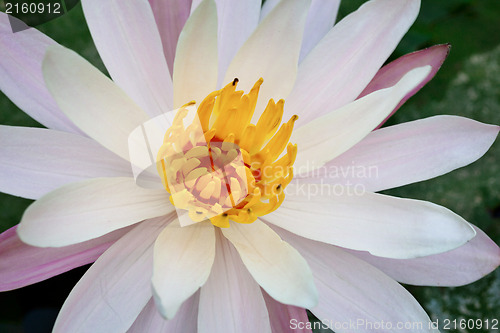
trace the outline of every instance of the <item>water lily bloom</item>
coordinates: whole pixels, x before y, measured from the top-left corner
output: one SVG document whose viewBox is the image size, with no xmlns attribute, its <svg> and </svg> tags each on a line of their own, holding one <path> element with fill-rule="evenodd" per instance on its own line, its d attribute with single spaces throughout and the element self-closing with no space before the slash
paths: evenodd
<svg viewBox="0 0 500 333">
<path fill-rule="evenodd" d="M 449 210 L 428 202 L 392 197 L 375 192 L 439 176 L 477 160 L 491 147 L 500 128 L 457 116 L 438 116 L 379 129 L 386 119 L 437 73 L 449 50 L 445 44 L 406 55 L 382 67 L 419 12 L 419 0 L 371 0 L 332 27 L 339 1 L 306 0 L 258 1 L 202 0 L 81 0 L 93 39 L 112 81 L 77 54 L 61 46 L 32 28 L 12 35 L 6 14 L 0 16 L 0 88 L 14 103 L 49 129 L 0 126 L 0 191 L 36 200 L 25 212 L 20 224 L 0 234 L 0 289 L 9 290 L 28 285 L 95 261 L 67 298 L 55 324 L 54 332 L 286 332 L 296 329 L 309 330 L 306 308 L 337 332 L 370 332 L 381 326 L 386 331 L 436 332 L 424 310 L 398 282 L 417 285 L 457 286 L 470 283 L 493 271 L 500 263 L 500 248 L 480 230 Z M 159 150 L 147 152 L 155 171 L 145 170 L 146 180 L 141 184 L 132 167 L 137 165 L 130 134 L 168 113 L 175 116 L 163 130 Z M 184 211 L 192 223 L 184 224 L 180 217 Z M 196 114 L 193 121 L 184 121 L 190 110 Z"/>
</svg>

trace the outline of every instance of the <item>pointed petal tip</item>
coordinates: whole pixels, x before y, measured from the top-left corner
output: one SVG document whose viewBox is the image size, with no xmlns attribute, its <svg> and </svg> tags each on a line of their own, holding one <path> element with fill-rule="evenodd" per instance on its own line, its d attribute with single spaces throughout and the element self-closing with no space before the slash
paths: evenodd
<svg viewBox="0 0 500 333">
<path fill-rule="evenodd" d="M 154 282 L 154 276 L 152 279 L 152 290 L 154 302 L 157 309 L 160 314 L 165 320 L 172 320 L 179 309 L 181 305 L 181 304 L 172 305 L 168 306 L 167 305 L 162 303 L 161 298 L 157 291 L 156 290 Z"/>
<path fill-rule="evenodd" d="M 281 295 L 276 294 L 273 290 L 267 290 L 261 286 L 268 294 L 270 296 L 276 301 L 286 305 L 294 306 L 306 309 L 311 309 L 317 306 L 319 302 L 319 294 L 316 286 L 314 282 L 314 278 L 311 272 L 309 285 L 302 289 L 302 291 L 295 293 L 293 298 L 288 296 L 285 300 Z"/>
<path fill-rule="evenodd" d="M 234 245 L 249 272 L 257 282 L 269 295 L 280 303 L 305 308 L 313 308 L 318 302 L 318 295 L 313 274 L 307 262 L 297 250 L 288 243 L 284 241 L 265 223 L 259 220 L 251 224 L 241 225 L 235 222 L 228 228 L 222 230 L 223 235 Z"/>
<path fill-rule="evenodd" d="M 45 72 L 50 63 L 53 59 L 53 57 L 66 51 L 73 52 L 75 52 L 61 45 L 57 44 L 53 45 L 50 45 L 46 48 L 44 57 L 42 63 L 42 72 L 45 78 Z"/>
<path fill-rule="evenodd" d="M 154 257 L 152 281 L 153 295 L 159 311 L 164 318 L 172 319 L 184 302 L 199 290 L 206 282 L 210 274 L 215 257 L 215 233 L 212 224 L 208 222 L 200 223 L 185 227 L 181 227 L 177 218 L 163 230 L 155 241 L 154 250 Z"/>
<path fill-rule="evenodd" d="M 31 206 L 31 204 L 26 210 L 21 219 L 20 223 L 19 223 L 16 231 L 17 235 L 22 242 L 31 246 L 40 247 L 48 247 L 48 245 L 40 243 L 37 239 L 36 237 L 33 237 L 33 233 L 30 233 L 31 229 L 32 228 L 26 227 L 26 223 L 24 217 L 29 210 Z"/>
<path fill-rule="evenodd" d="M 429 75 L 432 70 L 432 66 L 428 65 L 426 65 L 424 66 L 415 68 L 407 74 L 410 77 L 414 77 L 414 80 L 417 81 L 422 81 Z M 405 77 L 401 78 L 404 79 Z"/>
<path fill-rule="evenodd" d="M 444 43 L 442 44 L 438 44 L 434 45 L 422 50 L 413 52 L 414 53 L 430 51 L 434 51 L 441 54 L 440 55 L 441 59 L 440 64 L 442 65 L 445 59 L 448 57 L 452 47 L 453 46 L 449 43 Z"/>
<path fill-rule="evenodd" d="M 306 309 L 310 309 L 315 307 L 318 305 L 319 301 L 319 294 L 317 289 L 313 281 L 311 281 L 312 286 L 311 287 L 308 299 L 304 301 L 302 305 L 299 307 L 302 307 Z"/>
</svg>

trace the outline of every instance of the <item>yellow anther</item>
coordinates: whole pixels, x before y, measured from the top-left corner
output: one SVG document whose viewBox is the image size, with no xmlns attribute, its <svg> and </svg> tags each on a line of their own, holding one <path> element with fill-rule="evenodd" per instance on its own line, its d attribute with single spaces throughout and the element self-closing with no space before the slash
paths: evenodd
<svg viewBox="0 0 500 333">
<path fill-rule="evenodd" d="M 297 152 L 297 146 L 289 142 L 297 115 L 293 117 L 280 127 L 284 110 L 284 100 L 279 100 L 276 104 L 271 98 L 256 125 L 250 123 L 254 113 L 263 79 L 258 80 L 248 94 L 237 90 L 237 78 L 223 88 L 208 95 L 199 105 L 197 111 L 198 120 L 185 128 L 183 121 L 188 111 L 182 107 L 176 115 L 172 125 L 166 132 L 163 145 L 158 152 L 158 171 L 165 187 L 171 194 L 170 200 L 178 208 L 187 210 L 190 218 L 195 222 L 209 220 L 217 227 L 226 228 L 230 226 L 230 220 L 240 223 L 252 223 L 260 216 L 270 213 L 280 206 L 285 196 L 284 190 L 293 177 L 293 165 Z M 281 155 L 286 147 L 286 154 Z M 189 103 L 183 107 L 193 105 Z"/>
<path fill-rule="evenodd" d="M 208 157 L 209 153 L 208 147 L 206 146 L 198 146 L 191 149 L 184 155 L 186 159 Z"/>
<path fill-rule="evenodd" d="M 200 193 L 200 197 L 206 200 L 210 198 L 213 194 L 215 189 L 215 182 L 213 181 L 211 181 L 202 189 Z"/>
</svg>

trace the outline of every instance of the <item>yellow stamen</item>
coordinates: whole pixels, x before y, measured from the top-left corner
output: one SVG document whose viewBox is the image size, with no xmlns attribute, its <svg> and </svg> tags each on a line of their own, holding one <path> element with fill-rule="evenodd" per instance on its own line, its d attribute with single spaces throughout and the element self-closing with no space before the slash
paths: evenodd
<svg viewBox="0 0 500 333">
<path fill-rule="evenodd" d="M 165 188 L 171 195 L 170 200 L 178 208 L 187 210 L 189 217 L 195 222 L 209 219 L 213 225 L 223 228 L 229 227 L 229 220 L 240 223 L 252 223 L 260 216 L 270 213 L 280 206 L 285 197 L 284 190 L 293 177 L 293 165 L 297 152 L 297 146 L 289 143 L 296 116 L 291 117 L 288 121 L 280 126 L 284 110 L 284 100 L 280 100 L 276 103 L 271 98 L 256 125 L 250 123 L 256 107 L 259 91 L 264 79 L 258 80 L 247 95 L 237 89 L 238 78 L 223 88 L 208 95 L 200 104 L 197 110 L 198 121 L 194 122 L 185 128 L 183 120 L 187 115 L 187 109 L 181 108 L 175 117 L 172 125 L 166 132 L 163 145 L 159 150 L 157 158 L 158 170 Z"/>
</svg>

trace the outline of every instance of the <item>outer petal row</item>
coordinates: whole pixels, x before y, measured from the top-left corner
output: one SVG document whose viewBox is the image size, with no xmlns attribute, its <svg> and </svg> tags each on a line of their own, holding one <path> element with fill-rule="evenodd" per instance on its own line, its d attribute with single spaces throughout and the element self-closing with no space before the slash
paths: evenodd
<svg viewBox="0 0 500 333">
<path fill-rule="evenodd" d="M 374 255 L 392 258 L 414 258 L 444 252 L 459 247 L 475 236 L 475 231 L 466 221 L 446 208 L 424 201 L 397 198 L 368 192 L 359 193 L 354 189 L 317 184 L 306 184 L 305 189 L 299 185 L 289 184 L 287 188 L 287 199 L 278 210 L 265 216 L 265 220 L 303 237 L 352 249 L 368 251 Z"/>
<path fill-rule="evenodd" d="M 44 129 L 36 128 L 5 126 L 0 125 L 0 155 L 2 159 L 0 166 L 0 191 L 10 194 L 32 199 L 36 199 L 57 188 L 69 183 L 97 177 L 132 177 L 130 163 L 120 158 L 91 139 L 75 134 Z"/>
<path fill-rule="evenodd" d="M 70 184 L 59 188 L 34 202 L 25 212 L 18 228 L 18 234 L 23 241 L 34 246 L 47 247 L 56 247 L 74 244 L 98 237 L 114 230 L 128 226 L 146 219 L 165 215 L 175 211 L 168 199 L 168 193 L 164 190 L 150 190 L 138 187 L 135 183 L 133 178 L 118 178 L 98 178 Z"/>
<path fill-rule="evenodd" d="M 401 106 L 412 96 L 433 78 L 441 66 L 448 55 L 451 46 L 444 44 L 446 45 L 437 45 L 405 55 L 395 60 L 381 68 L 359 96 L 358 98 L 365 96 L 377 90 L 386 88 L 392 86 L 402 78 L 406 73 L 415 68 L 427 65 L 431 65 L 432 69 L 428 76 L 416 87 L 407 94 L 400 102 L 392 112 L 377 128 L 381 127 L 385 121 L 387 121 L 397 110 Z"/>
<path fill-rule="evenodd" d="M 403 260 L 399 260 L 373 256 L 365 252 L 352 251 L 348 251 L 358 257 L 378 268 L 394 279 L 405 284 L 436 286 L 459 286 L 471 283 L 479 279 L 493 271 L 500 265 L 500 248 L 481 230 L 473 225 L 476 232 L 476 236 L 464 245 L 456 249 L 444 253 L 418 258 Z"/>
<path fill-rule="evenodd" d="M 201 288 L 198 323 L 199 333 L 224 332 L 232 332 L 251 333 L 255 332 L 270 333 L 271 329 L 270 322 L 264 299 L 260 287 L 246 269 L 238 253 L 228 240 L 217 230 L 216 258 L 210 276 L 205 285 Z"/>
<path fill-rule="evenodd" d="M 414 325 L 408 330 L 414 332 L 440 332 L 431 327 L 429 318 L 425 312 L 412 295 L 396 282 L 377 269 L 352 255 L 330 245 L 311 241 L 289 233 L 281 229 L 275 229 L 281 236 L 301 252 L 311 266 L 320 295 L 319 304 L 311 310 L 319 319 L 327 323 L 337 332 L 373 332 L 373 326 L 385 322 L 384 332 L 402 332 L 397 323 L 410 323 Z"/>
<path fill-rule="evenodd" d="M 379 191 L 433 178 L 469 164 L 483 156 L 493 143 L 500 130 L 499 126 L 485 124 L 466 118 L 455 116 L 436 116 L 383 128 L 370 133 L 364 139 L 349 150 L 329 162 L 322 168 L 308 174 L 302 181 L 321 182 L 335 184 L 341 184 L 353 186 L 359 185 L 368 191 Z"/>
<path fill-rule="evenodd" d="M 46 51 L 49 46 L 58 45 L 54 41 L 35 29 L 28 29 L 14 34 L 11 29 L 9 16 L 0 11 L 0 90 L 23 111 L 42 124 L 50 128 L 70 132 L 81 132 L 61 111 L 47 89 L 43 81 L 41 66 Z M 14 20 L 18 19 L 10 17 Z"/>
<path fill-rule="evenodd" d="M 304 35 L 301 48 L 299 61 L 300 63 L 320 41 L 332 28 L 335 22 L 340 3 L 340 0 L 312 0 L 311 6 L 309 10 L 305 26 Z"/>
<path fill-rule="evenodd" d="M 81 129 L 92 138 L 124 159 L 129 160 L 128 137 L 133 130 L 149 119 L 147 115 L 113 82 L 76 53 L 60 46 L 53 46 L 48 49 L 43 64 L 44 78 L 48 88 L 65 114 Z"/>
<path fill-rule="evenodd" d="M 85 331 L 96 332 L 123 332 L 129 328 L 152 296 L 151 287 L 151 280 L 153 265 L 153 245 L 156 238 L 169 220 L 161 218 L 146 221 L 138 225 L 107 250 L 91 267 L 73 289 L 64 304 L 55 323 L 54 332 L 79 332 L 85 327 Z"/>
<path fill-rule="evenodd" d="M 266 302 L 267 310 L 271 319 L 272 333 L 280 333 L 289 329 L 294 329 L 294 332 L 305 333 L 312 333 L 312 330 L 306 328 L 302 329 L 298 328 L 296 330 L 293 326 L 294 322 L 299 325 L 299 323 L 306 323 L 309 321 L 307 311 L 303 308 L 290 305 L 286 305 L 275 300 L 271 297 L 263 290 L 263 295 Z"/>
<path fill-rule="evenodd" d="M 391 87 L 374 92 L 343 107 L 318 118 L 299 128 L 292 133 L 291 142 L 297 143 L 300 148 L 294 167 L 296 174 L 301 175 L 315 169 L 320 168 L 327 162 L 346 151 L 360 141 L 374 129 L 396 106 L 404 96 L 427 77 L 431 69 L 430 65 L 414 69 L 406 74 L 398 83 Z"/>
<path fill-rule="evenodd" d="M 147 305 L 143 309 L 133 324 L 127 332 L 128 333 L 173 333 L 177 332 L 190 333 L 198 333 L 197 326 L 199 299 L 199 292 L 197 292 L 183 303 L 175 317 L 170 320 L 165 320 L 160 314 L 153 298 L 151 298 Z"/>
<path fill-rule="evenodd" d="M 192 0 L 149 0 L 153 12 L 163 45 L 163 50 L 171 75 L 173 72 L 173 66 L 179 35 L 184 25 L 190 14 Z"/>
<path fill-rule="evenodd" d="M 17 235 L 17 226 L 15 226 L 0 234 L 0 253 L 2 254 L 0 258 L 0 291 L 5 291 L 20 288 L 41 281 L 83 265 L 93 262 L 110 246 L 130 230 L 130 228 L 124 228 L 95 239 L 78 244 L 60 248 L 41 248 L 28 245 L 22 242 Z"/>
<path fill-rule="evenodd" d="M 304 124 L 318 116 L 345 105 L 353 100 L 360 94 L 392 52 L 418 15 L 420 4 L 420 0 L 374 0 L 366 3 L 355 12 L 351 14 L 338 23 L 320 42 L 309 54 L 300 65 L 296 84 L 287 101 L 288 113 L 301 115 L 301 119 L 297 125 Z"/>
<path fill-rule="evenodd" d="M 85 16 L 94 41 L 101 57 L 114 82 L 119 86 L 145 111 L 152 117 L 163 113 L 172 109 L 172 81 L 164 54 L 161 40 L 151 7 L 147 0 L 111 0 L 107 1 L 93 0 L 83 0 L 82 4 Z"/>
</svg>

